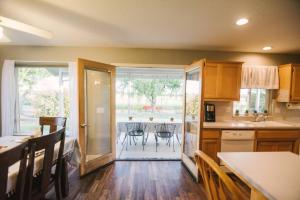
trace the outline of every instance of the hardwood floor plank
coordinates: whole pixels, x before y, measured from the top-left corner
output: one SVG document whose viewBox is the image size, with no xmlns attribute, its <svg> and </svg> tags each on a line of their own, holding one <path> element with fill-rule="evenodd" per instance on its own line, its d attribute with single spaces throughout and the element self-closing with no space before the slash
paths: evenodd
<svg viewBox="0 0 300 200">
<path fill-rule="evenodd" d="M 70 178 L 70 194 L 66 199 L 70 199 L 111 200 L 175 200 L 206 200 L 206 196 L 202 185 L 196 183 L 185 168 L 180 161 L 116 161 L 115 163 L 99 169 L 81 178 L 79 178 L 78 172 L 73 174 Z M 47 196 L 48 199 L 55 199 L 55 194 L 52 190 Z"/>
</svg>

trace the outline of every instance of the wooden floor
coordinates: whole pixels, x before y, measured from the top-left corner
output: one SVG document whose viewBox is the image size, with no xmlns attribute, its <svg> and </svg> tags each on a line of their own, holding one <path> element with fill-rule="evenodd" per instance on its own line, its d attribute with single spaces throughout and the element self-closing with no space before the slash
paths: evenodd
<svg viewBox="0 0 300 200">
<path fill-rule="evenodd" d="M 78 177 L 78 172 L 73 174 L 70 179 L 70 194 L 67 199 L 101 199 L 105 200 L 109 199 L 114 200 L 141 200 L 145 199 L 154 200 L 158 199 L 161 200 L 182 200 L 180 199 L 202 200 L 206 199 L 205 193 L 203 187 L 194 181 L 187 170 L 181 163 L 180 161 L 116 161 L 115 163 L 100 169 L 80 179 Z M 52 190 L 48 195 L 47 199 L 55 199 L 55 194 Z"/>
</svg>

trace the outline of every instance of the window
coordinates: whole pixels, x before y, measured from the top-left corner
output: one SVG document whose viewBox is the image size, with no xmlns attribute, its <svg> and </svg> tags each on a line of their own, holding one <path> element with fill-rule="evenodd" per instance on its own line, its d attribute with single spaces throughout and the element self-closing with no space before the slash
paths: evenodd
<svg viewBox="0 0 300 200">
<path fill-rule="evenodd" d="M 238 102 L 234 102 L 233 110 L 234 114 L 236 110 L 239 110 L 239 112 L 242 116 L 243 115 L 248 111 L 249 113 L 253 113 L 255 111 L 259 112 L 257 113 L 262 113 L 266 110 L 268 110 L 269 100 L 269 91 L 266 89 L 241 89 L 240 94 L 240 101 Z"/>
<path fill-rule="evenodd" d="M 27 67 L 18 66 L 16 69 L 17 91 L 17 99 L 16 106 L 17 110 L 15 124 L 15 132 L 19 134 L 33 132 L 39 129 L 39 125 L 38 121 L 40 116 L 62 116 L 69 117 L 69 86 L 68 67 Z"/>
<path fill-rule="evenodd" d="M 116 105 L 117 121 L 127 120 L 132 117 L 136 120 L 148 120 L 152 118 L 155 120 L 168 121 L 172 118 L 175 120 L 182 120 L 183 92 L 183 70 L 159 69 L 144 69 L 130 68 L 122 69 L 117 69 L 116 90 Z"/>
</svg>

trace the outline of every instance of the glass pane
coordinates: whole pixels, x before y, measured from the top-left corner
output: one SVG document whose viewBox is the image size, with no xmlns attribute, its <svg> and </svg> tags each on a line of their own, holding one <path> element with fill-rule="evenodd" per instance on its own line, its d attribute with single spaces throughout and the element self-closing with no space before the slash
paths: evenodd
<svg viewBox="0 0 300 200">
<path fill-rule="evenodd" d="M 116 86 L 116 103 L 117 121 L 126 121 L 130 118 L 137 120 L 148 121 L 151 117 L 155 121 L 169 122 L 171 118 L 177 121 L 182 121 L 183 80 L 183 71 L 181 76 L 177 76 L 173 77 L 166 73 L 156 74 L 159 69 L 154 70 L 148 70 L 144 76 L 137 74 L 134 71 L 125 75 L 121 74 L 117 77 Z M 169 70 L 171 74 L 173 70 Z"/>
<path fill-rule="evenodd" d="M 243 115 L 243 113 L 244 115 L 247 109 L 248 111 L 248 112 L 252 113 L 255 111 L 257 111 L 259 113 L 263 113 L 268 107 L 268 90 L 264 89 L 241 89 L 240 94 L 240 101 L 238 102 L 234 102 L 234 108 L 233 112 L 234 114 L 236 110 L 239 110 L 239 113 Z"/>
<path fill-rule="evenodd" d="M 199 117 L 199 107 L 200 103 L 199 102 L 200 98 L 199 93 L 200 87 L 199 72 L 199 68 L 194 70 L 186 73 L 186 103 L 185 107 L 186 111 L 185 116 L 185 135 L 184 152 L 193 162 L 194 160 L 194 154 L 197 149 L 197 146 L 199 138 L 199 132 L 198 128 L 199 120 L 198 115 Z"/>
<path fill-rule="evenodd" d="M 38 121 L 40 116 L 50 116 L 54 117 L 59 116 L 69 117 L 69 82 L 68 67 L 21 67 L 16 67 L 17 87 L 17 111 L 15 131 L 18 134 L 30 134 L 40 129 Z M 67 120 L 67 132 L 69 128 L 69 120 Z"/>
<path fill-rule="evenodd" d="M 87 148 L 86 157 L 87 161 L 91 160 L 112 152 L 111 144 L 110 123 L 110 73 L 100 71 L 85 69 L 85 98 L 86 106 L 85 104 L 87 126 L 86 130 L 87 140 Z"/>
</svg>

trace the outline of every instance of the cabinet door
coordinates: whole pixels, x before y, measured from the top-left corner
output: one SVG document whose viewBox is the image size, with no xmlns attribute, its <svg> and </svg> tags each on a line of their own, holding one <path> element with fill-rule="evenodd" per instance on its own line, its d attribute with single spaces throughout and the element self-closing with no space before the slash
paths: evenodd
<svg viewBox="0 0 300 200">
<path fill-rule="evenodd" d="M 292 80 L 291 97 L 291 101 L 300 101 L 300 65 L 297 65 L 292 67 Z"/>
<path fill-rule="evenodd" d="M 257 147 L 257 151 L 260 152 L 265 152 L 288 151 L 293 152 L 293 142 L 291 141 L 281 142 L 277 142 L 266 141 L 262 142 L 258 142 Z"/>
<path fill-rule="evenodd" d="M 278 142 L 276 151 L 288 151 L 293 152 L 293 142 Z"/>
<path fill-rule="evenodd" d="M 218 72 L 218 68 L 217 64 L 206 63 L 204 70 L 204 99 L 216 99 L 217 97 L 217 90 Z"/>
<path fill-rule="evenodd" d="M 218 91 L 218 97 L 221 99 L 235 100 L 239 100 L 240 99 L 240 95 L 241 75 L 241 66 L 236 64 L 219 64 L 220 70 L 220 75 L 218 83 L 219 84 Z"/>
<path fill-rule="evenodd" d="M 220 150 L 220 145 L 219 140 L 213 139 L 205 139 L 203 140 L 202 141 L 202 151 L 212 158 L 213 159 L 218 163 L 219 161 L 217 157 L 217 154 Z"/>
<path fill-rule="evenodd" d="M 277 97 L 277 101 L 280 102 L 288 102 L 290 101 L 291 91 L 291 79 L 292 69 L 290 65 L 290 64 L 286 65 L 282 65 L 280 66 L 278 72 L 279 70 L 279 88 Z"/>
</svg>

